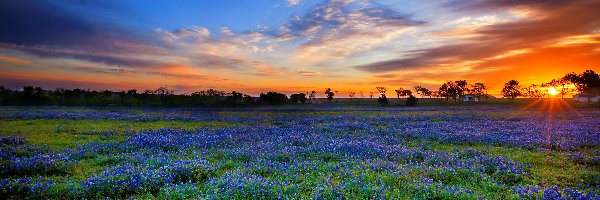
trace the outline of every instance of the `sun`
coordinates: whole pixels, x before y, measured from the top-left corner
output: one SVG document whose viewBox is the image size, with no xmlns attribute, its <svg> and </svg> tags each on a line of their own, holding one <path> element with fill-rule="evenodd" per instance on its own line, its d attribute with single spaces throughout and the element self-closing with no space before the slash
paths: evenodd
<svg viewBox="0 0 600 200">
<path fill-rule="evenodd" d="M 549 89 L 548 87 L 548 92 L 549 94 L 554 96 L 558 94 L 559 93 L 554 87 L 550 87 Z"/>
</svg>

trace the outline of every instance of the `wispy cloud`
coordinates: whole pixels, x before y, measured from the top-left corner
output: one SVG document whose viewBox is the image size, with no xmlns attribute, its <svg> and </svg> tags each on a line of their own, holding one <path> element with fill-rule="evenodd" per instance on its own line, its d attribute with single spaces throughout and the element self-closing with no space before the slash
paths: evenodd
<svg viewBox="0 0 600 200">
<path fill-rule="evenodd" d="M 271 50 L 265 39 L 264 35 L 258 32 L 252 31 L 245 33 L 236 33 L 226 28 L 222 28 L 219 35 L 211 35 L 208 29 L 200 27 L 194 27 L 190 29 L 184 28 L 171 32 L 160 29 L 156 29 L 156 33 L 170 46 L 177 48 L 181 58 L 201 68 L 226 69 L 242 71 L 242 73 L 247 73 L 270 76 L 274 76 L 281 75 L 284 70 L 270 65 L 262 61 L 252 58 L 252 55 L 258 52 L 267 52 Z"/>
<path fill-rule="evenodd" d="M 290 6 L 295 6 L 301 3 L 301 0 L 287 0 L 287 5 Z"/>
<path fill-rule="evenodd" d="M 20 64 L 30 64 L 32 61 L 25 59 L 17 57 L 6 55 L 1 55 L 0 53 L 0 61 L 13 63 Z"/>
<path fill-rule="evenodd" d="M 316 76 L 320 75 L 320 72 L 314 71 L 298 71 L 298 73 L 304 76 Z"/>
<path fill-rule="evenodd" d="M 364 52 L 393 39 L 397 37 L 409 28 L 423 24 L 424 22 L 416 20 L 410 18 L 410 15 L 400 13 L 383 5 L 368 1 L 351 1 L 332 0 L 317 5 L 307 13 L 301 16 L 295 14 L 289 22 L 280 27 L 278 37 L 279 41 L 287 41 L 291 39 L 299 41 L 303 41 L 295 55 L 297 60 L 302 60 L 306 62 L 311 60 L 320 61 L 331 59 L 340 59 L 358 52 Z"/>
</svg>

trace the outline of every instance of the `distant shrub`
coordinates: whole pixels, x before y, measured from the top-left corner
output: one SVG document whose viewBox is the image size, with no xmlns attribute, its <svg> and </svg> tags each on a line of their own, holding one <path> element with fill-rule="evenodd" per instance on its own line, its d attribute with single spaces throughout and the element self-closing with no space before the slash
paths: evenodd
<svg viewBox="0 0 600 200">
<path fill-rule="evenodd" d="M 306 94 L 302 93 L 297 93 L 299 94 L 292 94 L 290 97 L 290 102 L 295 104 L 300 103 L 304 104 L 307 100 Z"/>
<path fill-rule="evenodd" d="M 232 91 L 229 95 L 225 97 L 225 106 L 246 106 L 253 105 L 254 103 L 254 101 L 251 96 L 238 92 Z"/>
<path fill-rule="evenodd" d="M 260 95 L 260 100 L 264 103 L 271 105 L 282 105 L 288 102 L 288 98 L 285 94 L 274 92 L 267 92 L 266 94 L 262 93 Z"/>
<path fill-rule="evenodd" d="M 378 103 L 382 105 L 387 105 L 389 102 L 386 96 L 384 95 L 386 94 L 382 94 L 382 96 L 378 98 Z"/>
<path fill-rule="evenodd" d="M 415 96 L 411 95 L 406 99 L 406 105 L 409 106 L 416 106 L 417 104 L 418 99 Z"/>
</svg>

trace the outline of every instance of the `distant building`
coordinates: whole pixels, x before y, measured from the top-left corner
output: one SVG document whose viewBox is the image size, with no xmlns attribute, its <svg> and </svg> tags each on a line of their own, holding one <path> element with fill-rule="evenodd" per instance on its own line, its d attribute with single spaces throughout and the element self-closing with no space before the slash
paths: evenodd
<svg viewBox="0 0 600 200">
<path fill-rule="evenodd" d="M 463 95 L 462 100 L 464 102 L 478 102 L 479 100 L 479 98 L 469 94 L 464 96 Z"/>
<path fill-rule="evenodd" d="M 588 94 L 577 94 L 573 96 L 573 99 L 577 101 L 584 102 L 599 102 L 600 100 L 600 95 Z"/>
</svg>

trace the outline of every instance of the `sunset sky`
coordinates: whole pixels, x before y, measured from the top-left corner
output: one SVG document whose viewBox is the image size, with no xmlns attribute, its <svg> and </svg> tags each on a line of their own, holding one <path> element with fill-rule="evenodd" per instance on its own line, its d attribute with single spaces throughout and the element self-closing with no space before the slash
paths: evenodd
<svg viewBox="0 0 600 200">
<path fill-rule="evenodd" d="M 386 86 L 390 92 L 399 87 L 410 88 L 418 84 L 436 90 L 444 81 L 464 79 L 472 83 L 477 81 L 484 82 L 490 89 L 490 93 L 498 93 L 505 82 L 514 79 L 526 84 L 546 82 L 570 72 L 581 72 L 587 69 L 600 71 L 600 0 L 526 0 L 520 1 L 498 0 L 461 1 L 329 0 L 206 0 L 202 1 L 164 0 L 113 0 L 109 1 L 65 0 L 2 0 L 0 4 L 0 85 L 14 89 L 27 85 L 41 86 L 48 89 L 65 88 L 124 90 L 134 88 L 139 90 L 152 89 L 165 86 L 179 93 L 190 92 L 212 88 L 229 91 L 234 90 L 254 95 L 268 91 L 289 93 L 315 90 L 321 94 L 325 87 L 331 87 L 345 97 L 348 91 L 363 92 L 376 91 L 375 86 Z"/>
</svg>

